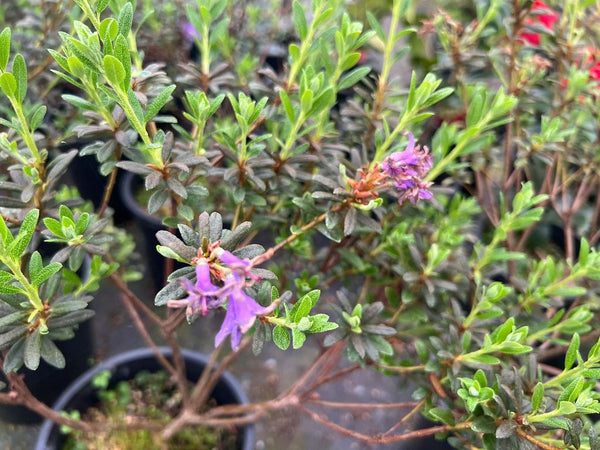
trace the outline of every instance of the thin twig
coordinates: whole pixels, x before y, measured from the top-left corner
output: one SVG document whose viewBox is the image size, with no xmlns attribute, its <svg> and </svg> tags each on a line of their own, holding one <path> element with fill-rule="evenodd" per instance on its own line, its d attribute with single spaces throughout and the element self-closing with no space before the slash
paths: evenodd
<svg viewBox="0 0 600 450">
<path fill-rule="evenodd" d="M 109 278 L 115 285 L 123 295 L 139 309 L 152 321 L 161 328 L 164 324 L 164 321 L 141 300 L 136 294 L 131 291 L 127 285 L 116 272 L 109 276 Z"/>
<path fill-rule="evenodd" d="M 121 297 L 129 314 L 142 338 L 153 351 L 158 361 L 171 375 L 177 378 L 178 374 L 174 366 L 168 361 L 153 340 L 140 317 L 138 312 L 134 306 L 130 296 L 123 293 Z"/>
<path fill-rule="evenodd" d="M 547 444 L 526 433 L 526 432 L 519 428 L 517 428 L 516 433 L 523 438 L 537 446 L 539 449 L 546 450 L 560 450 L 564 447 L 559 447 L 549 444 Z"/>
<path fill-rule="evenodd" d="M 317 399 L 309 399 L 307 401 L 313 404 L 331 408 L 344 408 L 349 410 L 364 409 L 396 409 L 411 408 L 420 403 L 421 402 L 413 401 L 394 403 L 361 403 L 341 402 L 329 401 Z"/>
<path fill-rule="evenodd" d="M 385 444 L 403 441 L 428 436 L 435 434 L 444 432 L 457 431 L 461 429 L 466 429 L 472 427 L 470 422 L 461 423 L 454 426 L 437 426 L 429 428 L 417 430 L 397 435 L 389 436 L 377 435 L 379 436 L 372 436 L 357 432 L 341 426 L 322 417 L 318 414 L 308 409 L 299 403 L 298 409 L 310 417 L 316 422 L 321 424 L 343 435 L 348 436 L 366 443 L 375 444 Z"/>
<path fill-rule="evenodd" d="M 382 436 L 387 436 L 392 434 L 395 430 L 405 423 L 416 414 L 420 411 L 421 407 L 425 404 L 426 398 L 417 403 L 411 411 L 403 417 L 394 425 L 387 430 Z"/>
</svg>

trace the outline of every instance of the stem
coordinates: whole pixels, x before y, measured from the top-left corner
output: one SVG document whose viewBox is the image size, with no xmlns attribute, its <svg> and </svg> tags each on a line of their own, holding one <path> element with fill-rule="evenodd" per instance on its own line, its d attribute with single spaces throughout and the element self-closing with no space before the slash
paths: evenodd
<svg viewBox="0 0 600 450">
<path fill-rule="evenodd" d="M 360 403 L 340 402 L 328 401 L 316 399 L 309 399 L 307 401 L 313 404 L 326 407 L 332 408 L 359 409 L 397 409 L 412 408 L 421 402 L 413 401 L 394 403 Z"/>
<path fill-rule="evenodd" d="M 288 79 L 286 92 L 290 91 L 300 70 L 308 56 L 308 51 L 313 42 L 316 32 L 315 20 L 313 20 L 307 33 L 306 38 L 302 41 L 298 61 L 294 61 L 294 63 L 290 69 L 290 73 Z M 322 2 L 314 12 L 312 17 L 317 18 L 323 13 L 323 7 L 329 2 Z"/>
<path fill-rule="evenodd" d="M 419 430 L 412 431 L 397 435 L 389 436 L 372 436 L 357 432 L 341 426 L 322 417 L 318 414 L 308 409 L 301 404 L 297 404 L 297 408 L 318 423 L 327 427 L 341 434 L 369 444 L 387 444 L 433 435 L 438 433 L 456 431 L 471 428 L 471 422 L 466 422 L 458 424 L 454 426 L 437 426 Z"/>
<path fill-rule="evenodd" d="M 0 261 L 6 265 L 13 274 L 15 278 L 23 287 L 30 302 L 35 309 L 40 312 L 44 310 L 44 306 L 42 301 L 39 295 L 38 289 L 32 284 L 29 281 L 22 271 L 20 265 L 4 255 L 0 255 Z"/>
<path fill-rule="evenodd" d="M 294 125 L 287 138 L 281 153 L 281 159 L 286 160 L 291 149 L 296 139 L 296 137 L 301 127 L 306 120 L 305 116 L 304 111 L 300 111 L 299 116 L 294 124 Z"/>
<path fill-rule="evenodd" d="M 517 428 L 516 433 L 523 438 L 532 443 L 539 448 L 543 450 L 560 450 L 564 447 L 558 447 L 548 444 L 545 443 L 526 433 L 526 432 L 519 428 Z"/>
<path fill-rule="evenodd" d="M 204 24 L 202 32 L 202 40 L 201 45 L 202 49 L 201 66 L 202 73 L 208 78 L 210 73 L 210 46 L 209 25 Z"/>
<path fill-rule="evenodd" d="M 116 181 L 117 176 L 118 172 L 118 167 L 115 167 L 112 171 L 110 176 L 105 187 L 104 193 L 103 197 L 102 202 L 98 211 L 98 218 L 100 219 L 103 215 L 105 211 L 108 206 Z"/>
</svg>

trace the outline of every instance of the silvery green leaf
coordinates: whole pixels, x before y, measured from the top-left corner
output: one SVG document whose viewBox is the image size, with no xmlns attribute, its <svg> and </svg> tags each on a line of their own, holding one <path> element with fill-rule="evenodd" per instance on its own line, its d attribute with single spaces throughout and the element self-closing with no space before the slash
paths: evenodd
<svg viewBox="0 0 600 450">
<path fill-rule="evenodd" d="M 181 236 L 185 244 L 189 246 L 198 248 L 200 244 L 199 239 L 200 241 L 199 234 L 191 228 L 184 224 L 178 224 L 178 229 Z"/>
<path fill-rule="evenodd" d="M 0 317 L 0 328 L 10 325 L 15 324 L 26 319 L 28 315 L 28 311 L 17 311 Z"/>
<path fill-rule="evenodd" d="M 154 192 L 150 197 L 148 201 L 147 209 L 149 214 L 153 214 L 157 212 L 168 199 L 169 196 L 166 190 L 161 189 Z"/>
<path fill-rule="evenodd" d="M 41 358 L 45 360 L 49 364 L 54 367 L 61 369 L 65 368 L 66 362 L 65 357 L 52 340 L 47 338 L 43 339 L 41 350 Z"/>
<path fill-rule="evenodd" d="M 162 306 L 166 305 L 169 300 L 181 298 L 185 293 L 185 288 L 181 284 L 174 280 L 165 286 L 156 294 L 154 302 L 155 306 Z"/>
<path fill-rule="evenodd" d="M 144 164 L 139 163 L 131 161 L 118 161 L 117 166 L 131 172 L 142 175 L 147 175 L 154 171 L 149 167 Z"/>
<path fill-rule="evenodd" d="M 89 319 L 95 315 L 94 310 L 86 309 L 72 312 L 60 317 L 56 318 L 51 317 L 48 321 L 48 326 L 50 329 L 54 328 L 58 328 L 77 325 L 84 321 Z"/>
<path fill-rule="evenodd" d="M 39 328 L 36 328 L 32 333 L 28 335 L 25 341 L 23 360 L 26 367 L 31 370 L 36 370 L 39 366 L 41 354 L 42 338 Z"/>
<path fill-rule="evenodd" d="M 223 221 L 221 216 L 218 212 L 214 212 L 210 214 L 208 222 L 209 238 L 210 242 L 214 242 L 221 238 L 223 227 Z"/>
<path fill-rule="evenodd" d="M 262 245 L 256 244 L 250 244 L 231 252 L 240 259 L 251 259 L 263 253 L 265 249 Z"/>
<path fill-rule="evenodd" d="M 266 338 L 265 327 L 261 325 L 258 325 L 253 336 L 252 349 L 254 355 L 258 355 L 262 352 Z"/>
<path fill-rule="evenodd" d="M 6 373 L 18 371 L 23 365 L 23 361 L 25 342 L 25 338 L 21 338 L 11 346 L 4 359 L 3 371 Z"/>
<path fill-rule="evenodd" d="M 230 251 L 235 249 L 235 247 L 247 237 L 250 232 L 252 226 L 251 222 L 243 222 L 237 226 L 234 230 L 228 233 L 223 235 L 221 242 L 221 247 L 225 249 Z"/>
<path fill-rule="evenodd" d="M 506 439 L 514 435 L 515 429 L 517 428 L 517 424 L 511 420 L 505 420 L 497 427 L 496 432 L 496 438 L 501 439 Z"/>
<path fill-rule="evenodd" d="M 195 271 L 195 266 L 187 266 L 176 270 L 172 272 L 169 276 L 167 281 L 171 282 L 176 280 L 179 278 L 185 277 L 190 278 Z"/>
<path fill-rule="evenodd" d="M 277 276 L 271 271 L 266 269 L 260 268 L 253 268 L 251 271 L 252 274 L 258 277 L 262 280 L 276 280 Z"/>
</svg>

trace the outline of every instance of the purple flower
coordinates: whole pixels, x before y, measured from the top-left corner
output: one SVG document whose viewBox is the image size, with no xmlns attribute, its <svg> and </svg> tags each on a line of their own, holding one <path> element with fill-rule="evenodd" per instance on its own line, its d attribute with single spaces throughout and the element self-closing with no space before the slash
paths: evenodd
<svg viewBox="0 0 600 450">
<path fill-rule="evenodd" d="M 400 191 L 399 198 L 400 205 L 408 199 L 414 204 L 420 199 L 428 199 L 432 197 L 432 193 L 428 189 L 432 183 L 423 181 L 423 179 L 432 167 L 432 157 L 426 147 L 415 146 L 415 141 L 414 136 L 408 132 L 409 145 L 401 152 L 394 152 L 384 159 L 381 166 L 383 173 L 387 175 L 392 180 L 394 187 Z"/>
<path fill-rule="evenodd" d="M 205 316 L 210 309 L 216 309 L 228 299 L 228 305 L 226 315 L 219 331 L 215 337 L 215 348 L 230 334 L 232 350 L 237 350 L 243 334 L 251 328 L 257 316 L 270 313 L 276 306 L 275 302 L 267 307 L 262 307 L 243 290 L 259 278 L 250 272 L 251 268 L 251 262 L 239 258 L 224 249 L 219 255 L 219 259 L 228 266 L 215 265 L 215 271 L 223 283 L 222 288 L 211 283 L 211 267 L 208 262 L 202 260 L 196 267 L 196 284 L 185 278 L 180 279 L 180 283 L 184 286 L 188 294 L 186 298 L 168 301 L 168 306 L 177 308 L 185 307 L 188 321 L 192 320 L 200 313 Z"/>
<path fill-rule="evenodd" d="M 225 318 L 219 331 L 215 337 L 215 347 L 219 346 L 228 335 L 231 335 L 231 345 L 233 350 L 236 351 L 240 343 L 243 334 L 247 332 L 252 326 L 257 316 L 267 314 L 275 308 L 276 304 L 264 308 L 242 290 L 246 280 L 239 279 L 239 275 L 233 272 L 231 282 L 227 284 L 230 288 L 228 291 L 229 300 L 227 312 Z"/>
<path fill-rule="evenodd" d="M 210 266 L 205 261 L 196 265 L 196 283 L 194 284 L 186 278 L 181 278 L 180 282 L 184 287 L 188 293 L 188 297 L 178 300 L 169 300 L 167 305 L 175 308 L 186 307 L 186 314 L 190 322 L 199 312 L 203 315 L 207 315 L 209 309 L 215 309 L 222 303 L 222 299 L 220 295 L 221 288 L 212 284 L 210 277 Z"/>
<path fill-rule="evenodd" d="M 226 294 L 229 298 L 228 307 L 225 318 L 220 330 L 215 337 L 215 348 L 225 339 L 227 335 L 231 335 L 231 344 L 233 350 L 237 350 L 243 334 L 247 332 L 252 326 L 257 316 L 267 314 L 275 308 L 276 304 L 264 308 L 242 290 L 249 284 L 246 278 L 249 278 L 251 283 L 259 279 L 255 275 L 250 272 L 251 267 L 250 261 L 240 259 L 228 251 L 224 251 L 219 255 L 219 259 L 228 265 L 232 272 L 225 281 Z"/>
<path fill-rule="evenodd" d="M 185 21 L 186 22 L 182 22 L 179 26 L 181 32 L 186 39 L 191 42 L 194 42 L 196 38 L 200 40 L 200 34 L 193 25 L 189 22 Z"/>
</svg>

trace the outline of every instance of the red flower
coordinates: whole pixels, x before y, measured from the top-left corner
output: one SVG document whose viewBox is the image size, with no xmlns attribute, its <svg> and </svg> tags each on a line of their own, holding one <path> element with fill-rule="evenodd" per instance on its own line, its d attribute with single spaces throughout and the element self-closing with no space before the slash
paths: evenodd
<svg viewBox="0 0 600 450">
<path fill-rule="evenodd" d="M 587 56 L 585 60 L 585 65 L 584 65 L 588 72 L 591 80 L 600 81 L 600 52 L 592 47 L 590 46 L 586 48 Z"/>
<path fill-rule="evenodd" d="M 530 17 L 525 20 L 525 25 L 534 25 L 539 24 L 543 25 L 546 29 L 551 30 L 553 29 L 554 25 L 559 19 L 559 14 L 542 1 L 540 0 L 535 0 L 531 8 L 531 12 L 546 11 L 537 15 L 536 13 L 534 17 Z M 532 32 L 521 32 L 519 37 L 534 46 L 538 46 L 540 43 L 540 34 Z"/>
</svg>

